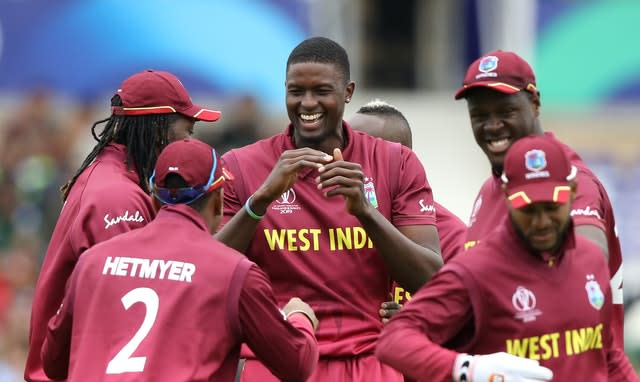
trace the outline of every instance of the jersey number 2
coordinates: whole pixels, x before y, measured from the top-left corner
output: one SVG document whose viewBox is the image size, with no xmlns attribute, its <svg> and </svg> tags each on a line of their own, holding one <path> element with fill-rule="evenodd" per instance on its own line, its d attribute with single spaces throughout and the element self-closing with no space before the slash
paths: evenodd
<svg viewBox="0 0 640 382">
<path fill-rule="evenodd" d="M 121 300 L 124 307 L 127 311 L 134 303 L 141 302 L 145 305 L 146 311 L 144 319 L 138 330 L 128 343 L 123 347 L 107 365 L 106 374 L 119 374 L 129 372 L 143 372 L 147 357 L 131 357 L 131 356 L 150 331 L 156 319 L 159 306 L 159 298 L 157 294 L 153 289 L 147 288 L 136 288 L 124 295 Z"/>
</svg>

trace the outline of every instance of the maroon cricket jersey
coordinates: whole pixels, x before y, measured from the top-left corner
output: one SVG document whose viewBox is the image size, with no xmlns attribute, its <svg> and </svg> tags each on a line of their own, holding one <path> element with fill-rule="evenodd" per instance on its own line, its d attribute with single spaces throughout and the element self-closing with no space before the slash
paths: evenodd
<svg viewBox="0 0 640 382">
<path fill-rule="evenodd" d="M 215 240 L 201 215 L 189 206 L 182 204 L 173 206 L 164 205 L 154 220 L 144 228 L 126 233 L 91 248 L 81 257 L 71 277 L 67 293 L 59 313 L 52 318 L 42 352 L 45 371 L 58 375 L 68 373 L 69 381 L 231 381 L 235 377 L 241 342 L 257 345 L 256 354 L 269 356 L 267 365 L 276 367 L 275 373 L 286 379 L 299 379 L 310 373 L 317 360 L 317 347 L 310 322 L 305 316 L 293 315 L 299 321 L 293 325 L 285 321 L 270 290 L 264 293 L 247 281 L 253 271 L 253 282 L 261 279 L 268 285 L 266 275 L 240 253 Z M 256 293 L 262 293 L 265 298 L 256 298 Z"/>
<path fill-rule="evenodd" d="M 49 381 L 42 371 L 40 356 L 40 349 L 46 333 L 48 321 L 56 312 L 63 298 L 66 283 L 80 256 L 84 251 L 96 244 L 120 234 L 143 226 L 149 222 L 155 214 L 149 197 L 140 187 L 137 173 L 127 168 L 126 159 L 126 148 L 119 144 L 108 144 L 95 160 L 78 178 L 70 191 L 59 217 L 52 235 L 37 282 L 33 301 L 30 325 L 29 350 L 25 371 L 25 379 L 29 381 Z"/>
<path fill-rule="evenodd" d="M 378 344 L 377 354 L 384 360 L 404 371 L 409 371 L 412 378 L 433 381 L 450 381 L 453 363 L 458 352 L 477 355 L 505 352 L 521 357 L 533 359 L 552 370 L 556 381 L 602 381 L 615 380 L 628 381 L 627 376 L 633 376 L 631 365 L 622 351 L 614 345 L 611 331 L 612 307 L 608 273 L 602 251 L 598 246 L 585 238 L 569 233 L 559 256 L 552 262 L 542 256 L 529 252 L 506 217 L 503 223 L 477 246 L 451 260 L 426 286 L 422 288 L 387 325 Z"/>
<path fill-rule="evenodd" d="M 467 227 L 461 219 L 443 206 L 436 202 L 434 202 L 436 209 L 436 222 L 440 243 L 442 257 L 445 263 L 455 256 L 458 252 L 462 251 L 462 249 L 465 233 Z M 402 304 L 411 299 L 411 294 L 395 282 L 392 291 L 391 299 L 397 303 Z"/>
<path fill-rule="evenodd" d="M 605 231 L 608 243 L 610 282 L 614 307 L 612 325 L 615 343 L 622 348 L 623 344 L 624 315 L 623 298 L 623 273 L 621 247 L 616 228 L 614 215 L 612 206 L 605 188 L 596 176 L 586 165 L 576 152 L 562 142 L 561 144 L 572 163 L 578 170 L 576 181 L 578 185 L 576 198 L 572 206 L 571 214 L 575 225 L 593 225 Z M 508 211 L 502 190 L 500 178 L 494 175 L 485 181 L 474 203 L 463 248 L 468 249 L 484 239 L 498 224 L 503 217 L 507 215 Z M 548 132 L 544 134 L 555 139 L 552 133 Z"/>
<path fill-rule="evenodd" d="M 307 169 L 300 172 L 295 184 L 268 207 L 265 217 L 259 223 L 246 255 L 260 266 L 270 277 L 276 297 L 281 305 L 292 296 L 298 296 L 311 305 L 320 321 L 317 333 L 321 357 L 348 357 L 373 353 L 375 342 L 382 327 L 379 311 L 380 303 L 387 301 L 392 282 L 383 262 L 358 220 L 347 212 L 344 197 L 325 198 L 321 190 L 317 189 L 315 179 L 320 174 L 314 169 Z M 344 160 L 361 164 L 364 175 L 364 190 L 369 202 L 395 226 L 435 224 L 435 211 L 431 190 L 421 163 L 410 149 L 353 130 L 343 123 L 347 144 L 342 151 Z M 235 179 L 225 184 L 225 219 L 230 220 L 268 176 L 284 151 L 294 149 L 291 125 L 286 132 L 245 147 L 229 151 L 222 159 L 226 167 L 235 175 Z M 398 151 L 401 157 L 397 160 L 389 158 Z"/>
</svg>

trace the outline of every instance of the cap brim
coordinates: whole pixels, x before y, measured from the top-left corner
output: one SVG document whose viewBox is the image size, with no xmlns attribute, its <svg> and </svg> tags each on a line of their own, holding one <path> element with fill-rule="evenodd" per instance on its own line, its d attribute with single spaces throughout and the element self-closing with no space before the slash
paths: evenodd
<svg viewBox="0 0 640 382">
<path fill-rule="evenodd" d="M 205 108 L 201 106 L 197 105 L 192 105 L 191 107 L 183 111 L 179 111 L 180 113 L 188 116 L 200 121 L 213 122 L 217 121 L 221 116 L 221 112 Z"/>
<path fill-rule="evenodd" d="M 537 183 L 533 183 L 520 187 L 515 187 L 512 189 L 506 189 L 509 195 L 508 198 L 513 208 L 518 209 L 533 203 L 546 202 L 551 202 L 560 204 L 564 204 L 568 202 L 571 196 L 571 188 L 568 183 L 546 182 L 541 182 Z"/>
<path fill-rule="evenodd" d="M 479 81 L 467 85 L 463 85 L 455 94 L 454 98 L 457 100 L 464 98 L 466 92 L 470 89 L 479 87 L 483 87 L 492 89 L 503 93 L 510 94 L 515 94 L 523 89 L 501 82 L 491 81 Z"/>
</svg>

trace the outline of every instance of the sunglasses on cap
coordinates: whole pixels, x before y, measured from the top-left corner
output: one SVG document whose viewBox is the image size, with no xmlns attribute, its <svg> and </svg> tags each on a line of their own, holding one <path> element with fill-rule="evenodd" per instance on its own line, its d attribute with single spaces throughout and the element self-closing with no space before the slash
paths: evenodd
<svg viewBox="0 0 640 382">
<path fill-rule="evenodd" d="M 164 204 L 188 204 L 192 203 L 204 195 L 218 188 L 224 183 L 225 177 L 222 175 L 216 179 L 214 179 L 217 166 L 217 158 L 215 150 L 212 149 L 213 162 L 208 182 L 203 185 L 191 187 L 175 188 L 167 188 L 157 187 L 154 182 L 155 176 L 155 169 L 149 180 L 152 193 L 156 198 Z"/>
</svg>

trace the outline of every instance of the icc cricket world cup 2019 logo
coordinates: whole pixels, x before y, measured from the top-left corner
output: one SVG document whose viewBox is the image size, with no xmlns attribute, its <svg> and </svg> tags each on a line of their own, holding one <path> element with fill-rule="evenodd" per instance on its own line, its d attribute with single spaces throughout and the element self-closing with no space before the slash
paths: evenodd
<svg viewBox="0 0 640 382">
<path fill-rule="evenodd" d="M 276 201 L 276 203 L 272 204 L 271 208 L 280 212 L 280 214 L 291 214 L 295 211 L 301 209 L 299 205 L 296 202 L 297 197 L 295 192 L 293 188 L 291 188 L 284 192 Z"/>
<path fill-rule="evenodd" d="M 512 296 L 512 303 L 516 311 L 515 317 L 525 322 L 534 321 L 538 315 L 543 314 L 540 310 L 536 308 L 537 301 L 534 293 L 530 290 L 522 286 L 518 286 L 516 290 Z"/>
</svg>

